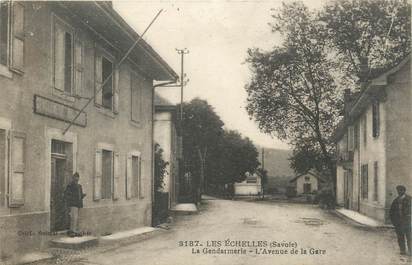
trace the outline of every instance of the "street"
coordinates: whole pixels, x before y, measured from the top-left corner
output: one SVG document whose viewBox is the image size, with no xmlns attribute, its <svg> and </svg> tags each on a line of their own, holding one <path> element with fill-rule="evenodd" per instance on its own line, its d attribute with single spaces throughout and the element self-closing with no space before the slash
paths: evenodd
<svg viewBox="0 0 412 265">
<path fill-rule="evenodd" d="M 112 265 L 143 264 L 170 265 L 197 264 L 201 265 L 212 264 L 235 264 L 308 265 L 313 264 L 360 265 L 364 264 L 385 265 L 410 264 L 410 260 L 399 255 L 397 245 L 393 231 L 389 229 L 373 230 L 357 227 L 350 224 L 336 216 L 313 205 L 269 202 L 250 202 L 206 199 L 198 215 L 181 216 L 177 218 L 169 231 L 150 239 L 115 249 L 86 256 L 75 264 L 95 264 Z M 239 252 L 228 254 L 228 250 L 236 250 Z M 226 250 L 226 254 L 221 253 Z"/>
</svg>

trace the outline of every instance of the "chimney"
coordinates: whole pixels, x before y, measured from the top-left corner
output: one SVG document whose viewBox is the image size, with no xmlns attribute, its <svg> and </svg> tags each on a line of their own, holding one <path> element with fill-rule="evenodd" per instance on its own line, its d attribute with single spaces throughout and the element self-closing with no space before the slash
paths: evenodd
<svg viewBox="0 0 412 265">
<path fill-rule="evenodd" d="M 362 90 L 366 87 L 369 77 L 369 71 L 368 62 L 368 58 L 366 57 L 361 57 L 360 60 L 359 70 L 359 74 L 361 89 Z"/>
<path fill-rule="evenodd" d="M 344 116 L 345 118 L 348 117 L 349 112 L 352 106 L 352 94 L 350 89 L 344 89 Z"/>
</svg>

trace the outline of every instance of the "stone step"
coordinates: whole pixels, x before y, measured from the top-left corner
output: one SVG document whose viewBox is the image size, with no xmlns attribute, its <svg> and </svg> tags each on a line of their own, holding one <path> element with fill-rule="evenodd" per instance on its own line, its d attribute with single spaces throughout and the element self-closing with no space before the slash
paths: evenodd
<svg viewBox="0 0 412 265">
<path fill-rule="evenodd" d="M 134 243 L 148 238 L 155 235 L 155 234 L 160 233 L 161 229 L 150 227 L 144 226 L 146 227 L 142 227 L 130 230 L 122 231 L 114 233 L 113 234 L 100 237 L 99 241 L 99 245 L 107 246 L 108 245 L 113 245 L 113 246 L 126 244 L 129 243 Z"/>
<path fill-rule="evenodd" d="M 63 237 L 51 240 L 49 243 L 51 247 L 58 248 L 73 249 L 78 250 L 87 248 L 95 246 L 98 244 L 98 239 L 97 237 L 89 236 L 84 236 L 80 237 Z"/>
<path fill-rule="evenodd" d="M 171 214 L 178 215 L 186 215 L 197 214 L 198 212 L 198 210 L 196 204 L 192 203 L 181 203 L 176 205 L 171 209 L 170 210 Z"/>
</svg>

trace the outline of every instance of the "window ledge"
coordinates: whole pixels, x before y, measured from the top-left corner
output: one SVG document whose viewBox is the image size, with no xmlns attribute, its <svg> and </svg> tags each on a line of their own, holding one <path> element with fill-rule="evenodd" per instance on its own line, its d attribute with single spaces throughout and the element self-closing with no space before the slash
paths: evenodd
<svg viewBox="0 0 412 265">
<path fill-rule="evenodd" d="M 58 97 L 56 98 L 62 99 L 68 102 L 73 103 L 74 103 L 76 99 L 73 95 L 69 94 L 66 93 L 58 90 L 54 88 L 53 89 L 53 96 Z"/>
<path fill-rule="evenodd" d="M 7 66 L 1 65 L 0 66 L 0 76 L 3 76 L 7 78 L 11 79 L 13 78 L 13 74 L 9 69 Z"/>
<path fill-rule="evenodd" d="M 97 105 L 95 104 L 97 111 L 104 115 L 113 119 L 116 117 L 117 113 L 115 113 L 110 109 L 104 108 L 103 106 Z"/>
<path fill-rule="evenodd" d="M 140 129 L 144 127 L 143 122 L 139 121 L 130 120 L 130 124 L 135 127 Z"/>
</svg>

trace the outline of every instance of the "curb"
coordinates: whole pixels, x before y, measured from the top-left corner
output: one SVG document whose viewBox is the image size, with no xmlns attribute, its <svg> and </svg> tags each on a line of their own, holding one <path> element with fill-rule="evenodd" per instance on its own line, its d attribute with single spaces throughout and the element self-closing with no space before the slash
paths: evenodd
<svg viewBox="0 0 412 265">
<path fill-rule="evenodd" d="M 389 229 L 393 229 L 393 226 L 389 225 L 385 225 L 373 226 L 367 225 L 357 221 L 341 213 L 336 210 L 329 210 L 328 212 L 346 221 L 352 225 L 357 227 L 369 230 L 374 230 L 374 231 L 378 230 Z"/>
</svg>

